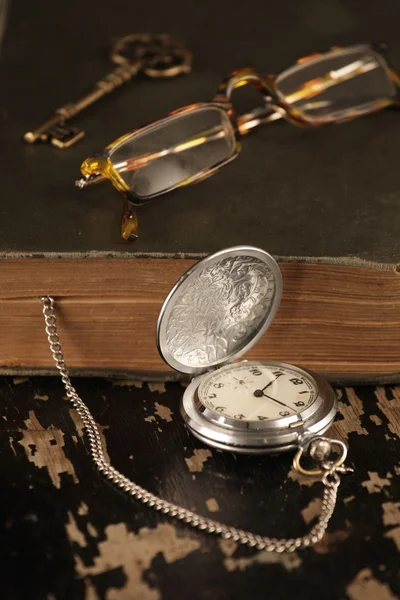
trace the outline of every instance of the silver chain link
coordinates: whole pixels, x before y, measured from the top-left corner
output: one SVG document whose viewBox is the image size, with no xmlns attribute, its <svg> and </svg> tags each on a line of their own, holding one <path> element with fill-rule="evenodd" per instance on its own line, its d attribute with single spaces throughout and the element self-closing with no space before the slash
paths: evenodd
<svg viewBox="0 0 400 600">
<path fill-rule="evenodd" d="M 113 483 L 133 497 L 161 512 L 186 523 L 194 528 L 232 540 L 246 546 L 270 552 L 292 552 L 312 546 L 322 539 L 335 507 L 340 479 L 338 472 L 346 472 L 346 467 L 337 467 L 331 462 L 321 463 L 324 470 L 322 478 L 324 489 L 322 499 L 321 511 L 317 522 L 305 536 L 293 538 L 270 538 L 232 527 L 199 515 L 194 512 L 167 501 L 151 493 L 130 480 L 111 465 L 106 459 L 102 445 L 99 430 L 89 410 L 72 385 L 64 358 L 60 341 L 57 330 L 53 298 L 46 296 L 41 298 L 45 323 L 45 328 L 53 357 L 66 391 L 67 396 L 76 410 L 83 423 L 89 443 L 90 454 L 98 470 Z"/>
</svg>

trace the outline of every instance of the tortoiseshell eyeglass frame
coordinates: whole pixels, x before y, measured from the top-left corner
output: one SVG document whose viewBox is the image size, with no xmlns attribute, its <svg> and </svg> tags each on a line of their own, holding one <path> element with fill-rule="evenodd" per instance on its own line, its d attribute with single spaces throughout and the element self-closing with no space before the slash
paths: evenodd
<svg viewBox="0 0 400 600">
<path fill-rule="evenodd" d="M 378 56 L 383 67 L 396 92 L 393 97 L 383 97 L 340 112 L 324 116 L 311 116 L 293 104 L 288 102 L 278 88 L 277 81 L 280 76 L 270 75 L 261 75 L 252 69 L 241 69 L 233 72 L 224 79 L 212 101 L 193 104 L 176 110 L 160 120 L 126 134 L 107 146 L 105 150 L 85 160 L 81 167 L 83 178 L 76 182 L 77 186 L 82 188 L 88 185 L 109 179 L 112 183 L 124 196 L 124 211 L 121 229 L 121 234 L 124 240 L 135 240 L 138 236 L 138 225 L 135 207 L 156 197 L 183 186 L 198 182 L 212 175 L 239 155 L 241 137 L 256 127 L 282 118 L 298 126 L 313 127 L 335 122 L 344 122 L 360 116 L 372 113 L 392 105 L 400 105 L 400 78 L 390 63 L 387 56 L 388 47 L 384 42 L 375 44 L 363 44 L 347 47 L 334 47 L 322 53 L 316 53 L 298 60 L 296 66 L 333 52 L 358 51 Z M 133 140 L 137 134 L 142 135 L 163 124 L 175 116 L 192 112 L 207 107 L 213 106 L 226 112 L 233 130 L 235 141 L 231 154 L 225 159 L 217 163 L 213 167 L 204 169 L 194 176 L 189 177 L 155 194 L 141 198 L 132 191 L 121 176 L 111 159 L 111 155 L 114 150 Z M 230 99 L 234 90 L 245 85 L 251 85 L 260 92 L 265 104 L 244 115 L 237 115 Z M 316 83 L 321 91 L 333 84 L 325 81 L 329 74 Z"/>
</svg>

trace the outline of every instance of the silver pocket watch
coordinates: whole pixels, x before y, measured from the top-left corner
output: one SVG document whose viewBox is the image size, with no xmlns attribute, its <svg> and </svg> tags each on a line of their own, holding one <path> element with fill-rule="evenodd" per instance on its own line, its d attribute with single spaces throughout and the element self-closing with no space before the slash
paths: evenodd
<svg viewBox="0 0 400 600">
<path fill-rule="evenodd" d="M 160 353 L 171 367 L 194 377 L 182 396 L 181 414 L 190 431 L 205 444 L 233 452 L 252 454 L 275 453 L 296 449 L 292 467 L 304 476 L 320 479 L 323 485 L 321 509 L 316 522 L 304 536 L 293 538 L 273 538 L 240 529 L 203 516 L 160 497 L 140 486 L 113 467 L 104 452 L 98 427 L 88 408 L 71 383 L 58 332 L 54 299 L 48 295 L 41 298 L 46 332 L 53 357 L 64 384 L 67 395 L 83 422 L 92 459 L 100 473 L 132 497 L 160 512 L 182 521 L 195 528 L 261 550 L 290 553 L 313 545 L 323 537 L 335 507 L 341 474 L 352 470 L 344 465 L 348 449 L 342 441 L 327 438 L 322 435 L 333 421 L 337 410 L 335 395 L 329 384 L 319 376 L 304 369 L 290 364 L 268 361 L 248 361 L 232 362 L 254 345 L 272 323 L 280 303 L 282 291 L 282 276 L 276 261 L 266 252 L 257 248 L 241 246 L 223 250 L 200 261 L 181 278 L 170 292 L 161 310 L 157 326 L 157 340 Z M 302 454 L 309 454 L 311 466 L 303 467 Z"/>
<path fill-rule="evenodd" d="M 183 395 L 181 410 L 182 416 L 190 431 L 205 444 L 221 449 L 239 453 L 256 454 L 284 451 L 303 447 L 313 438 L 320 436 L 333 422 L 337 409 L 335 392 L 323 378 L 300 367 L 285 363 L 268 361 L 233 361 L 242 356 L 258 341 L 272 323 L 280 304 L 282 293 L 282 276 L 277 262 L 266 251 L 253 247 L 239 246 L 220 251 L 200 261 L 179 280 L 168 295 L 161 310 L 157 326 L 157 341 L 160 354 L 168 364 L 178 371 L 195 376 Z"/>
</svg>

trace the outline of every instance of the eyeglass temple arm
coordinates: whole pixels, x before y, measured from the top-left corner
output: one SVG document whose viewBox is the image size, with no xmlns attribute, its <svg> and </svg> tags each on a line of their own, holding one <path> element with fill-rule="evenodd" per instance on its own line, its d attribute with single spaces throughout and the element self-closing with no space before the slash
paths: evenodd
<svg viewBox="0 0 400 600">
<path fill-rule="evenodd" d="M 274 107 L 269 103 L 265 106 L 256 108 L 252 111 L 239 116 L 238 119 L 238 129 L 242 135 L 246 134 L 250 131 L 259 126 L 270 123 L 283 118 L 284 114 L 284 111 Z"/>
<path fill-rule="evenodd" d="M 239 130 L 242 135 L 246 134 L 250 131 L 261 125 L 264 125 L 284 118 L 286 110 L 275 105 L 271 102 L 267 102 L 266 106 L 259 107 L 248 113 L 238 116 L 238 124 Z M 333 103 L 325 100 L 307 104 L 307 111 L 317 110 L 323 106 L 329 106 Z"/>
<path fill-rule="evenodd" d="M 85 175 L 79 179 L 78 178 L 75 182 L 75 187 L 77 187 L 81 189 L 81 190 L 89 185 L 93 185 L 95 183 L 100 183 L 105 180 L 108 179 L 99 173 L 96 173 L 96 175 Z"/>
<path fill-rule="evenodd" d="M 75 181 L 75 186 L 81 189 L 82 189 L 90 185 L 100 183 L 108 179 L 101 174 L 94 174 L 92 175 L 86 175 Z"/>
</svg>

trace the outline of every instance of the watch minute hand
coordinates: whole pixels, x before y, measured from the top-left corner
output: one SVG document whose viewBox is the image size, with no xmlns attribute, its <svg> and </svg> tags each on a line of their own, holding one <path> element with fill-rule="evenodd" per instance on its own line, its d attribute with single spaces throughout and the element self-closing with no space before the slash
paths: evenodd
<svg viewBox="0 0 400 600">
<path fill-rule="evenodd" d="M 294 412 L 296 412 L 292 410 L 294 409 L 289 406 L 278 400 L 277 400 L 266 394 L 262 394 L 266 397 L 281 405 L 290 410 Z"/>
</svg>

